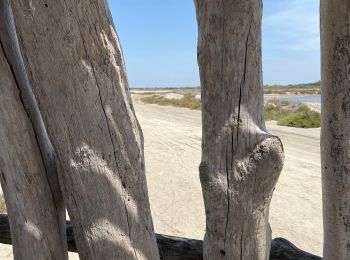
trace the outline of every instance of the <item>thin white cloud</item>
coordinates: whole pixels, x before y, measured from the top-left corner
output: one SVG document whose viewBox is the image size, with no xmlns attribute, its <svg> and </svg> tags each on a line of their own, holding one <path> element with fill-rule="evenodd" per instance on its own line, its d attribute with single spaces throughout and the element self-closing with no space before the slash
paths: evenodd
<svg viewBox="0 0 350 260">
<path fill-rule="evenodd" d="M 263 19 L 263 24 L 265 39 L 265 47 L 269 49 L 282 49 L 304 51 L 315 51 L 319 50 L 319 7 L 318 0 L 285 0 L 285 5 L 277 11 L 271 13 Z M 275 1 L 277 0 L 270 0 Z"/>
</svg>

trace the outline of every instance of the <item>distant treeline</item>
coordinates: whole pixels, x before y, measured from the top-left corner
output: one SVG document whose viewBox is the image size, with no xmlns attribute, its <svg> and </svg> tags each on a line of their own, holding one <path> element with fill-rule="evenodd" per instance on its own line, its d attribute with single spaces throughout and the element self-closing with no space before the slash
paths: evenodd
<svg viewBox="0 0 350 260">
<path fill-rule="evenodd" d="M 319 81 L 312 83 L 301 84 L 297 84 L 281 85 L 265 85 L 264 88 L 320 88 L 320 81 Z"/>
<path fill-rule="evenodd" d="M 264 91 L 274 90 L 278 89 L 287 90 L 293 90 L 292 92 L 294 92 L 294 90 L 300 89 L 320 90 L 320 81 L 316 81 L 318 82 L 311 83 L 299 84 L 279 85 L 264 85 Z M 191 90 L 200 89 L 200 86 L 194 87 L 185 86 L 183 87 L 146 87 L 142 88 L 136 87 L 131 87 L 132 90 L 140 90 L 144 91 L 151 90 L 166 90 L 168 91 L 181 89 L 186 90 Z"/>
<path fill-rule="evenodd" d="M 294 94 L 315 95 L 319 95 L 320 93 L 320 81 L 317 82 L 304 84 L 300 84 L 280 85 L 265 85 L 264 88 L 264 93 L 267 94 Z"/>
</svg>

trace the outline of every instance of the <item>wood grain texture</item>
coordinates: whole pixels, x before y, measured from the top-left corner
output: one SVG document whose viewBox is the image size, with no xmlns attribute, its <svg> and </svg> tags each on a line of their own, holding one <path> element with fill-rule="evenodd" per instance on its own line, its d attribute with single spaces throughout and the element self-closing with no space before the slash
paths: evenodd
<svg viewBox="0 0 350 260">
<path fill-rule="evenodd" d="M 322 113 L 321 126 L 321 158 L 323 193 L 324 248 L 324 259 L 329 260 L 335 259 L 340 260 L 350 259 L 350 77 L 349 73 L 350 67 L 350 2 L 345 0 L 322 0 L 321 3 L 321 76 Z"/>
<path fill-rule="evenodd" d="M 12 11 L 9 1 L 0 1 L 0 84 L 1 88 L 0 103 L 0 179 L 10 217 L 13 237 L 14 253 L 14 259 L 68 259 L 65 232 L 65 210 L 60 195 L 54 163 L 52 163 L 54 155 L 46 134 L 35 99 L 32 94 L 20 51 L 13 21 Z"/>
<path fill-rule="evenodd" d="M 169 236 L 160 234 L 156 234 L 157 242 L 161 260 L 203 260 L 203 241 L 199 240 Z M 322 260 L 322 258 L 301 250 L 287 240 L 282 238 L 277 238 L 272 241 L 270 260 Z M 8 219 L 6 215 L 0 215 L 0 243 L 8 244 L 12 244 Z M 76 248 L 73 229 L 70 221 L 67 221 L 67 242 L 69 250 L 76 253 Z"/>
<path fill-rule="evenodd" d="M 17 30 L 30 79 L 50 138 L 57 155 L 58 174 L 61 188 L 75 230 L 77 247 L 81 259 L 159 259 L 151 216 L 145 174 L 142 133 L 135 115 L 129 92 L 122 51 L 106 1 L 102 0 L 92 1 L 69 0 L 47 1 L 40 0 L 36 1 L 17 0 L 12 2 Z"/>
<path fill-rule="evenodd" d="M 202 161 L 199 168 L 206 213 L 206 233 L 204 241 L 204 259 L 265 260 L 269 258 L 271 233 L 268 221 L 269 206 L 274 188 L 282 168 L 284 158 L 282 144 L 278 138 L 267 133 L 263 117 L 263 98 L 261 56 L 261 36 L 262 0 L 195 0 L 199 32 L 198 37 L 198 61 L 201 81 L 202 101 Z"/>
</svg>

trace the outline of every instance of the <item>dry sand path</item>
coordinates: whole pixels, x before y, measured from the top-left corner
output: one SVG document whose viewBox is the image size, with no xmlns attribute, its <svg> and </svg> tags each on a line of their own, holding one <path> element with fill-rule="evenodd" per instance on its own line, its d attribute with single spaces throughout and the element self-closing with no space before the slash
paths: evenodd
<svg viewBox="0 0 350 260">
<path fill-rule="evenodd" d="M 152 212 L 156 232 L 173 235 L 202 239 L 204 234 L 205 226 L 205 218 L 203 202 L 200 184 L 198 176 L 198 166 L 200 162 L 201 150 L 201 112 L 182 108 L 168 107 L 163 107 L 156 105 L 146 105 L 136 100 L 134 104 L 136 112 L 144 133 L 145 145 L 146 171 Z M 320 164 L 319 153 L 319 129 L 298 129 L 278 126 L 269 122 L 267 126 L 270 132 L 280 137 L 284 145 L 286 158 L 283 171 L 275 191 L 271 206 L 270 219 L 274 237 L 281 236 L 288 239 L 304 250 L 320 255 L 322 251 L 322 225 Z M 11 246 L 0 246 L 0 259 L 12 259 Z"/>
<path fill-rule="evenodd" d="M 201 112 L 181 108 L 146 105 L 136 100 L 135 105 L 136 112 L 144 133 L 145 143 L 146 171 L 152 211 L 156 232 L 202 239 L 204 234 L 205 226 L 205 214 L 200 184 L 198 176 L 198 166 L 200 162 L 201 150 Z M 273 123 L 268 123 L 267 127 L 270 132 L 280 137 L 284 145 L 286 158 L 284 168 L 275 191 L 271 206 L 270 221 L 273 232 L 273 237 L 285 237 L 303 249 L 321 256 L 322 250 L 322 222 L 319 138 L 320 129 L 300 129 L 278 126 Z"/>
</svg>

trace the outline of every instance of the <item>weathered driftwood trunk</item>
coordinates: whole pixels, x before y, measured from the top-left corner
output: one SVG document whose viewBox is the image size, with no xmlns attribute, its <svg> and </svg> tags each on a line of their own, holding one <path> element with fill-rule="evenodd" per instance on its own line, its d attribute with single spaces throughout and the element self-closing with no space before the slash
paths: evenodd
<svg viewBox="0 0 350 260">
<path fill-rule="evenodd" d="M 263 116 L 263 100 L 261 54 L 261 32 L 262 4 L 261 0 L 195 0 L 199 30 L 198 41 L 198 60 L 200 72 L 202 91 L 202 113 L 203 127 L 202 150 L 202 161 L 200 167 L 200 175 L 206 212 L 206 233 L 204 241 L 204 258 L 212 260 L 219 259 L 226 259 L 265 260 L 269 258 L 271 235 L 268 219 L 270 202 L 274 188 L 283 165 L 283 149 L 280 140 L 266 132 Z"/>
<path fill-rule="evenodd" d="M 81 259 L 155 259 L 159 258 L 152 222 L 144 169 L 143 138 L 130 98 L 122 52 L 107 4 L 106 0 L 86 1 L 71 0 L 39 1 L 16 0 L 12 2 L 17 29 L 30 78 L 50 138 L 57 155 L 58 176 L 65 201 L 74 226 L 78 251 Z"/>
<path fill-rule="evenodd" d="M 324 260 L 341 260 L 350 259 L 350 77 L 349 73 L 350 69 L 350 3 L 348 0 L 321 0 L 321 44 L 322 76 L 321 80 L 322 100 L 321 155 L 323 191 L 324 244 Z"/>
<path fill-rule="evenodd" d="M 33 96 L 19 48 L 14 25 L 11 7 L 8 0 L 2 0 L 0 4 L 0 85 L 1 89 L 0 102 L 0 179 L 10 217 L 14 255 L 14 259 L 67 259 L 67 252 L 65 230 L 65 211 L 60 194 L 54 161 L 52 148 L 46 134 L 37 104 Z"/>
<path fill-rule="evenodd" d="M 199 240 L 169 236 L 160 234 L 156 234 L 156 238 L 159 250 L 161 260 L 203 260 L 203 241 Z M 287 240 L 282 238 L 275 238 L 271 244 L 270 260 L 321 260 L 322 258 L 301 250 Z M 8 219 L 6 215 L 0 214 L 0 243 L 8 244 L 12 244 Z M 67 220 L 67 242 L 69 251 L 76 252 L 76 248 L 74 234 L 71 222 Z"/>
</svg>

